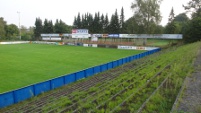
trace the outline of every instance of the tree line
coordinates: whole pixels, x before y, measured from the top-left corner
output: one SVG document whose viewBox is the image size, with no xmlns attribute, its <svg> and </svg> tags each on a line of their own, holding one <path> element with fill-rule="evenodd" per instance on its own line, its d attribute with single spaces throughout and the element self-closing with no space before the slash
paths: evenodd
<svg viewBox="0 0 201 113">
<path fill-rule="evenodd" d="M 19 39 L 24 40 L 31 40 L 34 36 L 33 31 L 33 27 L 28 28 L 24 26 L 20 26 L 20 31 L 18 27 L 19 26 L 17 26 L 14 24 L 7 24 L 7 23 L 2 16 L 1 18 L 0 16 L 0 41 L 3 40 L 21 40 Z"/>
<path fill-rule="evenodd" d="M 77 16 L 78 17 L 74 17 L 73 28 L 81 28 L 88 29 L 90 33 L 116 33 L 116 34 L 120 33 L 124 33 L 125 25 L 124 15 L 124 11 L 123 7 L 122 7 L 120 15 L 119 16 L 116 8 L 114 15 L 113 13 L 111 17 L 109 20 L 108 14 L 104 15 L 105 14 L 100 14 L 100 12 L 95 13 L 95 16 L 92 15 L 94 14 L 88 13 L 82 15 L 81 16 L 79 12 Z"/>
<path fill-rule="evenodd" d="M 74 17 L 74 21 L 72 26 L 68 25 L 61 20 L 57 19 L 55 23 L 53 24 L 52 20 L 45 19 L 44 22 L 40 18 L 36 18 L 35 26 L 27 29 L 27 28 L 21 26 L 22 35 L 22 39 L 27 40 L 40 40 L 40 33 L 71 33 L 71 29 L 75 28 L 80 29 L 89 29 L 89 33 L 105 33 L 114 34 L 112 33 L 119 34 L 119 33 L 126 34 L 183 34 L 184 38 L 184 42 L 192 42 L 197 41 L 201 39 L 201 0 L 190 0 L 187 5 L 182 5 L 186 12 L 179 14 L 175 16 L 174 12 L 174 8 L 172 8 L 169 15 L 168 22 L 165 26 L 160 25 L 161 19 L 162 17 L 160 11 L 160 5 L 163 0 L 134 0 L 130 6 L 133 12 L 133 16 L 126 20 L 124 14 L 124 9 L 125 8 L 121 7 L 120 16 L 116 8 L 114 15 L 113 13 L 109 19 L 108 14 L 100 14 L 100 12 L 95 13 L 94 15 L 90 13 L 81 14 L 79 13 Z M 3 18 L 0 18 L 0 40 L 11 40 L 15 39 L 15 37 L 19 36 L 19 30 L 17 26 L 13 24 L 7 25 Z M 189 11 L 191 13 L 191 17 L 186 16 Z"/>
<path fill-rule="evenodd" d="M 18 27 L 14 24 L 7 25 L 7 23 L 4 19 L 4 18 L 1 17 L 0 20 L 0 40 L 11 40 L 15 38 L 13 37 L 19 36 L 19 32 Z"/>
<path fill-rule="evenodd" d="M 60 19 L 61 20 L 57 19 L 56 20 L 56 21 L 54 25 L 53 24 L 52 20 L 45 19 L 43 23 L 42 19 L 38 18 L 36 18 L 34 30 L 34 36 L 35 36 L 33 40 L 40 40 L 40 35 L 43 33 L 48 33 L 46 34 L 51 33 L 70 33 L 72 29 L 72 26 L 67 25 L 67 24 Z"/>
</svg>

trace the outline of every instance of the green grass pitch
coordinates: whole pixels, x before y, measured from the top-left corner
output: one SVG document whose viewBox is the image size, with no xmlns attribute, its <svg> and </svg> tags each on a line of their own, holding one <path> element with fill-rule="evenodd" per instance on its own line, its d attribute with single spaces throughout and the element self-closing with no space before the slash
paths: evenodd
<svg viewBox="0 0 201 113">
<path fill-rule="evenodd" d="M 115 60 L 131 55 L 138 54 L 144 51 L 130 50 L 123 50 L 104 48 L 81 47 L 77 46 L 59 46 L 55 45 L 33 44 L 17 44 L 15 45 L 0 45 L 0 93 L 1 93 L 19 88 L 32 84 L 43 81 L 63 75 L 78 71 L 84 69 L 94 66 L 109 62 L 110 61 Z"/>
</svg>

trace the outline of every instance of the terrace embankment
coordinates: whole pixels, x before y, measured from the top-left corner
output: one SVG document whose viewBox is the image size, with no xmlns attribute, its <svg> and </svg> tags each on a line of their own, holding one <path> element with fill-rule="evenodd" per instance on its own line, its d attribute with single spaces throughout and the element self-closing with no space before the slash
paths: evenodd
<svg viewBox="0 0 201 113">
<path fill-rule="evenodd" d="M 179 100 L 179 103 L 177 111 L 180 112 L 184 112 L 197 113 L 201 113 L 201 47 L 198 53 L 198 55 L 194 63 L 194 68 L 195 66 L 194 70 L 195 69 L 191 76 L 187 77 L 186 80 L 186 84 L 184 84 L 185 86 L 184 85 L 184 90 L 182 96 Z"/>
</svg>

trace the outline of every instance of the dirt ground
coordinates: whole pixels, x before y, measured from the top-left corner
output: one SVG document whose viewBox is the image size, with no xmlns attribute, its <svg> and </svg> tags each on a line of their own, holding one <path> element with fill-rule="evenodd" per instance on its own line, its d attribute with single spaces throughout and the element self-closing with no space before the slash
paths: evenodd
<svg viewBox="0 0 201 113">
<path fill-rule="evenodd" d="M 195 70 L 192 74 L 192 75 L 186 78 L 186 82 L 182 96 L 181 96 L 179 105 L 177 111 L 179 113 L 201 113 L 201 48 L 200 51 L 199 50 L 198 55 L 194 63 Z"/>
</svg>

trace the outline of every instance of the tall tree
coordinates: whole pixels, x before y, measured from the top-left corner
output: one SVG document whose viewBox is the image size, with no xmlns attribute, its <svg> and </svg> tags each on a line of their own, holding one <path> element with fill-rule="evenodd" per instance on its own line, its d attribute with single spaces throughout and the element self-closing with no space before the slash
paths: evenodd
<svg viewBox="0 0 201 113">
<path fill-rule="evenodd" d="M 104 32 L 104 33 L 108 33 L 109 29 L 109 23 L 108 14 L 106 14 L 105 17 L 103 26 Z"/>
<path fill-rule="evenodd" d="M 89 32 L 89 33 L 93 33 L 93 29 L 94 31 L 93 26 L 93 20 L 94 22 L 93 16 L 94 15 L 90 14 L 87 16 L 88 20 L 87 18 L 88 22 L 88 24 L 89 28 L 88 26 Z"/>
<path fill-rule="evenodd" d="M 60 22 L 57 18 L 56 21 L 54 25 L 54 29 L 55 33 L 61 33 L 61 31 Z"/>
<path fill-rule="evenodd" d="M 170 12 L 168 20 L 168 24 L 166 25 L 165 30 L 164 32 L 168 34 L 172 34 L 176 33 L 176 31 L 177 27 L 175 21 L 174 20 L 175 16 L 173 6 Z"/>
<path fill-rule="evenodd" d="M 101 18 L 100 21 L 100 33 L 104 33 L 104 24 L 105 18 L 103 14 L 102 14 L 100 18 Z"/>
<path fill-rule="evenodd" d="M 201 17 L 201 0 L 191 0 L 191 2 L 190 0 L 186 6 L 184 4 L 183 7 L 186 8 L 184 9 L 188 11 L 186 12 L 191 12 L 192 14 L 193 19 L 195 17 Z"/>
<path fill-rule="evenodd" d="M 73 28 L 77 28 L 77 20 L 76 16 L 74 17 Z"/>
<path fill-rule="evenodd" d="M 157 25 L 155 30 L 154 33 L 155 34 L 163 34 L 164 32 L 164 27 L 161 25 Z"/>
<path fill-rule="evenodd" d="M 185 33 L 184 38 L 185 42 L 189 43 L 192 42 L 198 41 L 201 40 L 201 29 L 200 31 L 201 27 L 201 0 L 191 0 L 191 2 L 190 0 L 186 6 L 183 6 L 187 12 L 192 12 L 192 20 L 189 21 L 188 28 Z"/>
<path fill-rule="evenodd" d="M 124 8 L 122 6 L 120 18 L 120 24 L 119 22 L 120 26 L 120 33 L 125 33 L 125 21 L 124 23 L 125 19 L 124 12 Z"/>
<path fill-rule="evenodd" d="M 5 29 L 6 33 L 6 36 L 8 40 L 16 40 L 19 35 L 19 31 L 18 27 L 14 24 L 9 24 L 11 25 L 6 25 Z"/>
<path fill-rule="evenodd" d="M 178 25 L 179 27 L 180 25 L 180 32 L 178 33 L 184 34 L 185 34 L 185 33 L 188 28 L 188 24 L 190 19 L 188 17 L 185 13 L 182 13 L 180 14 L 176 16 L 175 15 L 174 23 L 175 21 Z"/>
<path fill-rule="evenodd" d="M 93 22 L 93 29 L 92 33 L 98 33 L 99 31 L 98 32 L 99 26 L 99 18 L 98 13 L 95 13 L 94 19 Z"/>
<path fill-rule="evenodd" d="M 140 24 L 139 25 L 138 20 L 137 22 L 135 17 L 132 17 L 128 19 L 128 21 L 127 19 L 125 23 L 126 33 L 133 34 L 139 34 L 146 33 L 143 31 L 145 31 L 144 27 Z"/>
<path fill-rule="evenodd" d="M 77 28 L 81 28 L 82 26 L 80 13 L 78 13 L 77 18 Z"/>
<path fill-rule="evenodd" d="M 180 13 L 182 14 L 177 14 L 179 15 L 175 16 L 174 21 L 181 22 L 186 22 L 190 20 L 186 14 L 187 13 Z"/>
<path fill-rule="evenodd" d="M 64 22 L 60 19 L 60 20 L 57 19 L 55 24 L 54 27 L 55 33 L 70 33 L 71 31 L 71 27 L 69 26 Z"/>
<path fill-rule="evenodd" d="M 49 33 L 53 33 L 54 31 L 54 26 L 52 20 L 49 20 L 48 24 L 49 32 Z"/>
<path fill-rule="evenodd" d="M 0 40 L 4 40 L 5 39 L 6 31 L 5 32 L 6 21 L 4 21 L 4 18 L 0 17 Z"/>
<path fill-rule="evenodd" d="M 193 18 L 190 22 L 188 26 L 187 25 L 188 28 L 185 33 L 184 41 L 187 43 L 193 43 L 191 42 L 201 41 L 201 18 L 200 18 L 196 17 L 198 18 Z"/>
<path fill-rule="evenodd" d="M 134 17 L 135 21 L 139 24 L 137 25 L 143 26 L 144 30 L 145 28 L 145 33 L 149 33 L 147 34 L 153 33 L 154 29 L 154 27 L 160 23 L 161 19 L 160 9 L 160 5 L 162 1 L 163 0 L 136 0 L 132 3 L 131 7 L 134 12 Z"/>
<path fill-rule="evenodd" d="M 40 18 L 36 18 L 34 30 L 34 40 L 40 40 L 40 37 L 42 36 L 40 36 L 43 31 L 43 29 L 42 20 Z"/>
<path fill-rule="evenodd" d="M 43 33 L 49 33 L 49 24 L 47 19 L 44 20 L 43 29 Z"/>
<path fill-rule="evenodd" d="M 85 15 L 82 15 L 82 21 L 81 24 L 82 22 L 82 27 L 80 28 L 88 29 L 87 14 L 83 14 Z"/>
<path fill-rule="evenodd" d="M 33 28 L 32 27 L 28 28 L 22 25 L 21 28 L 21 40 L 31 40 L 31 39 L 33 36 Z"/>
<path fill-rule="evenodd" d="M 180 32 L 178 23 L 177 23 L 173 21 L 169 23 L 165 26 L 165 30 L 164 33 L 169 34 L 175 34 Z"/>
<path fill-rule="evenodd" d="M 101 25 L 100 17 L 100 13 L 98 12 L 97 14 L 96 12 L 94 17 L 93 24 L 93 30 L 94 28 L 93 33 L 99 33 L 101 31 L 101 27 L 100 23 Z"/>
<path fill-rule="evenodd" d="M 170 23 L 174 20 L 175 16 L 173 7 L 172 7 L 168 20 L 169 24 Z"/>
<path fill-rule="evenodd" d="M 109 24 L 110 28 L 110 32 L 109 30 L 110 33 L 115 33 L 116 34 L 120 33 L 120 29 L 119 18 L 117 11 L 117 10 L 116 8 L 115 14 L 113 14 L 111 18 L 110 25 Z"/>
</svg>

